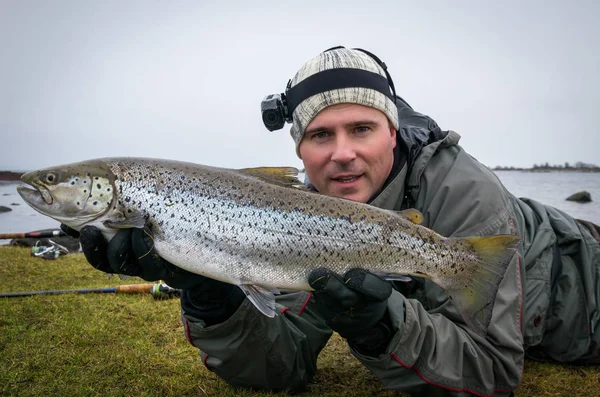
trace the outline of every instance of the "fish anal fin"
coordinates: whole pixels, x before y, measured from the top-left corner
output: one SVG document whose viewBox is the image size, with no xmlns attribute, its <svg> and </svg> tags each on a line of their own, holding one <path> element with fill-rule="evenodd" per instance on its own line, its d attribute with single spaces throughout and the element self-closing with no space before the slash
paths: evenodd
<svg viewBox="0 0 600 397">
<path fill-rule="evenodd" d="M 254 305 L 259 311 L 268 317 L 273 317 L 277 315 L 277 312 L 275 310 L 275 299 L 274 294 L 279 292 L 276 290 L 269 290 L 261 286 L 253 284 L 241 284 L 239 286 L 248 298 Z"/>
</svg>

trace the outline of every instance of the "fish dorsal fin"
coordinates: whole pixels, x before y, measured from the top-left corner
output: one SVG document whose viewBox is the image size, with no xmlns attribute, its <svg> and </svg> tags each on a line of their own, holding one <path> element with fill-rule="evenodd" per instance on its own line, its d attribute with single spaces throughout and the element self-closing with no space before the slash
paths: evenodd
<svg viewBox="0 0 600 397">
<path fill-rule="evenodd" d="M 297 177 L 300 171 L 296 168 L 292 167 L 257 167 L 253 168 L 248 168 L 238 169 L 239 172 L 256 177 L 266 182 L 281 186 L 307 190 L 303 182 L 299 181 Z"/>
<path fill-rule="evenodd" d="M 398 213 L 413 223 L 419 225 L 423 222 L 423 216 L 421 212 L 415 209 L 404 209 L 406 210 L 398 211 Z"/>
</svg>

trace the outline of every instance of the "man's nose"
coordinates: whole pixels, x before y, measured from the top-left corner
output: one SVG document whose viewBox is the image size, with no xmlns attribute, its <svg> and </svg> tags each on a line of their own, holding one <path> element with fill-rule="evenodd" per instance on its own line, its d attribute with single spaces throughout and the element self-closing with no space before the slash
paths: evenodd
<svg viewBox="0 0 600 397">
<path fill-rule="evenodd" d="M 336 139 L 331 158 L 332 161 L 340 163 L 346 163 L 351 161 L 356 158 L 356 152 L 353 144 L 351 140 L 339 133 Z"/>
</svg>

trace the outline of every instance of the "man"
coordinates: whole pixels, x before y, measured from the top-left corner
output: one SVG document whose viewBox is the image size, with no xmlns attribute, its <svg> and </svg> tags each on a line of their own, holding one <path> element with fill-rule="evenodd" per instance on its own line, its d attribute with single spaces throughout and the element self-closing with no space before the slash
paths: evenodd
<svg viewBox="0 0 600 397">
<path fill-rule="evenodd" d="M 271 97 L 275 102 L 263 103 L 263 110 L 275 109 L 284 120 L 292 122 L 291 134 L 305 167 L 310 187 L 318 192 L 393 210 L 416 208 L 424 214 L 424 225 L 446 236 L 516 234 L 522 239 L 497 292 L 491 322 L 484 337 L 472 332 L 444 291 L 426 278 L 393 284 L 358 268 L 342 276 L 320 269 L 311 274 L 309 281 L 315 292 L 298 291 L 277 296 L 280 315 L 270 319 L 256 310 L 239 288 L 184 271 L 154 255 L 136 255 L 154 250 L 151 239 L 141 229 L 122 230 L 108 244 L 96 228 L 82 228 L 80 239 L 86 257 L 93 266 L 107 272 L 138 275 L 147 280 L 163 280 L 173 287 L 181 288 L 182 319 L 188 340 L 201 350 L 202 360 L 208 368 L 233 385 L 274 390 L 302 388 L 315 374 L 317 357 L 334 330 L 347 340 L 352 353 L 388 387 L 423 394 L 510 395 L 522 378 L 524 356 L 575 363 L 600 363 L 600 310 L 600 246 L 588 229 L 562 212 L 530 200 L 519 200 L 507 192 L 493 173 L 470 156 L 458 145 L 459 135 L 452 131 L 442 131 L 432 119 L 416 112 L 394 93 L 393 83 L 382 62 L 368 52 L 337 47 L 324 52 L 307 62 L 289 83 L 284 98 Z"/>
</svg>

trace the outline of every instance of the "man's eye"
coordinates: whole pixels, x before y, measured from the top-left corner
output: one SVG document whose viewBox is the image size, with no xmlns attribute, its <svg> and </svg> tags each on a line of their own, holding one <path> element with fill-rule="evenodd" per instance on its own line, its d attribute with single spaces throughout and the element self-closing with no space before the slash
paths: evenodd
<svg viewBox="0 0 600 397">
<path fill-rule="evenodd" d="M 327 132 L 323 131 L 315 133 L 310 137 L 313 139 L 323 139 L 329 136 L 329 134 Z"/>
<path fill-rule="evenodd" d="M 359 126 L 355 128 L 355 130 L 356 132 L 361 133 L 367 132 L 371 129 L 367 126 Z"/>
</svg>

